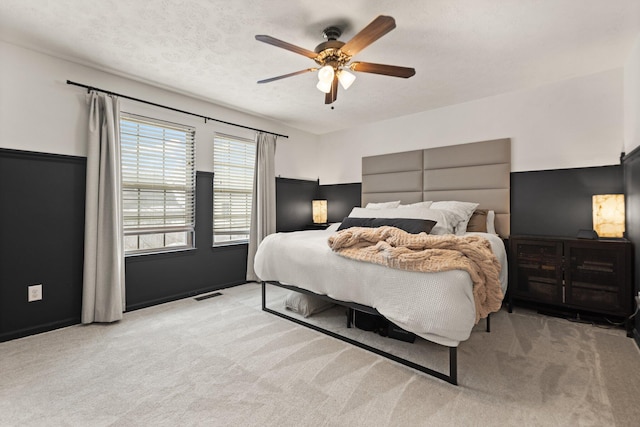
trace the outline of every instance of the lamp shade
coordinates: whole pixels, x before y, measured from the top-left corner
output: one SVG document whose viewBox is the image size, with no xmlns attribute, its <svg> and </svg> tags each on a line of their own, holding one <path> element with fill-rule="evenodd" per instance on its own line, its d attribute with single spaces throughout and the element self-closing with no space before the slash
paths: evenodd
<svg viewBox="0 0 640 427">
<path fill-rule="evenodd" d="M 593 195 L 592 201 L 593 207 L 593 227 L 599 237 L 623 237 L 625 230 L 625 203 L 624 194 L 603 194 L 599 195 Z"/>
<path fill-rule="evenodd" d="M 327 200 L 312 200 L 312 210 L 313 222 L 319 224 L 323 224 L 327 222 Z"/>
<path fill-rule="evenodd" d="M 318 71 L 318 77 L 319 81 L 323 82 L 330 83 L 333 81 L 335 72 L 333 67 L 329 65 L 328 65 L 321 67 Z"/>
<path fill-rule="evenodd" d="M 355 81 L 356 77 L 355 75 L 343 69 L 338 72 L 337 76 L 340 83 L 342 87 L 346 90 L 350 87 L 353 82 Z"/>
<path fill-rule="evenodd" d="M 316 86 L 321 92 L 328 93 L 330 92 L 332 87 L 332 83 L 330 82 L 318 81 L 317 85 Z"/>
</svg>

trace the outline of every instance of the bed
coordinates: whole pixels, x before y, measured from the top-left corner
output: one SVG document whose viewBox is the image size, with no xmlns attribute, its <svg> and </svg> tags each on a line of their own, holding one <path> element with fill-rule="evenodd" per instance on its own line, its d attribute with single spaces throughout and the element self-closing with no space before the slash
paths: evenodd
<svg viewBox="0 0 640 427">
<path fill-rule="evenodd" d="M 265 306 L 266 285 L 271 284 L 313 295 L 359 310 L 380 314 L 398 326 L 423 338 L 450 348 L 449 374 L 434 371 L 342 337 L 337 337 L 457 385 L 457 364 L 456 351 L 459 344 L 467 339 L 477 321 L 472 282 L 469 273 L 459 270 L 424 273 L 415 271 L 405 271 L 337 256 L 327 243 L 335 230 L 314 230 L 269 235 L 261 244 L 255 257 L 255 269 L 263 284 L 263 309 L 283 317 L 288 317 Z M 379 209 L 354 208 L 349 217 L 379 216 L 390 218 L 397 216 L 412 218 L 430 210 L 429 217 L 441 209 L 423 209 L 422 202 L 456 201 L 462 204 L 475 204 L 475 210 L 492 210 L 495 233 L 467 233 L 459 222 L 455 228 L 446 227 L 435 234 L 450 232 L 466 236 L 481 236 L 487 240 L 500 265 L 500 287 L 504 295 L 507 287 L 507 263 L 503 239 L 509 236 L 510 201 L 510 139 L 488 141 L 362 158 L 362 205 Z M 399 202 L 404 209 L 384 205 L 390 201 Z"/>
</svg>

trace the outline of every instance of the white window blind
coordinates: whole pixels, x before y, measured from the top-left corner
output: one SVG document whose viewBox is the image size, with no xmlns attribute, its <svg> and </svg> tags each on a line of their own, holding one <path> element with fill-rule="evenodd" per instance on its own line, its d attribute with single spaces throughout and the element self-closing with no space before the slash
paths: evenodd
<svg viewBox="0 0 640 427">
<path fill-rule="evenodd" d="M 123 200 L 123 215 L 126 253 L 154 252 L 193 247 L 193 238 L 195 222 L 195 130 L 189 127 L 126 113 L 122 113 L 120 121 Z"/>
<path fill-rule="evenodd" d="M 256 145 L 254 141 L 222 134 L 216 133 L 214 137 L 214 151 L 213 212 L 213 244 L 237 243 L 248 241 L 250 228 Z"/>
</svg>

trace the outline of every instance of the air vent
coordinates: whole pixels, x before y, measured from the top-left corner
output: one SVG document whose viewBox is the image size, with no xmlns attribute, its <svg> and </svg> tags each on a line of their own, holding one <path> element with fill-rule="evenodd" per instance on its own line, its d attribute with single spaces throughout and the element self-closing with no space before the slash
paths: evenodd
<svg viewBox="0 0 640 427">
<path fill-rule="evenodd" d="M 211 298 L 216 297 L 222 295 L 220 292 L 215 292 L 213 293 L 199 296 L 194 298 L 196 301 L 200 301 Z"/>
</svg>

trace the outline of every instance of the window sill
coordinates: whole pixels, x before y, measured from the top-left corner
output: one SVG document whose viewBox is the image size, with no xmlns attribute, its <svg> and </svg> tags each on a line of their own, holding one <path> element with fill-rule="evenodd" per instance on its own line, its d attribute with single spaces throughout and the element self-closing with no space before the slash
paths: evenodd
<svg viewBox="0 0 640 427">
<path fill-rule="evenodd" d="M 146 252 L 139 252 L 135 253 L 125 254 L 125 259 L 130 259 L 143 258 L 149 256 L 168 255 L 172 255 L 187 254 L 197 250 L 196 246 L 191 248 L 183 248 L 167 250 L 162 250 Z"/>
<path fill-rule="evenodd" d="M 235 241 L 237 242 L 219 243 L 212 245 L 212 249 L 230 247 L 235 247 L 241 245 L 248 245 L 249 241 Z"/>
</svg>

